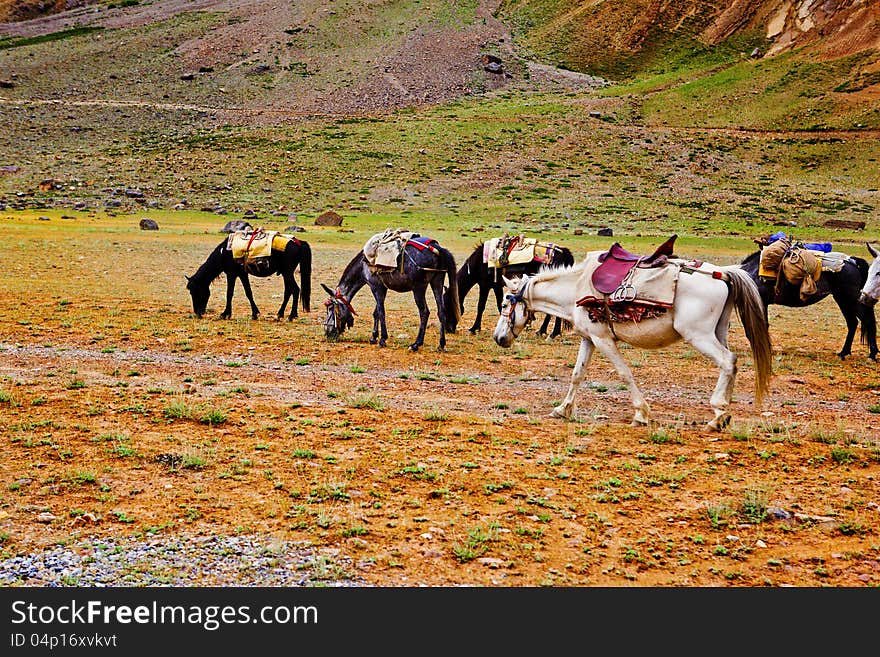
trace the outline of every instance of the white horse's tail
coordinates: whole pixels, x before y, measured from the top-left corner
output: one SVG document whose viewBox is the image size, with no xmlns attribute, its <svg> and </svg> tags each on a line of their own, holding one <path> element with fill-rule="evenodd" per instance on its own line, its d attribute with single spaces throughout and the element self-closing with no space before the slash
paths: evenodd
<svg viewBox="0 0 880 657">
<path fill-rule="evenodd" d="M 772 347 L 767 322 L 765 321 L 764 308 L 757 286 L 752 278 L 737 264 L 719 268 L 726 274 L 726 281 L 731 292 L 731 298 L 750 344 L 755 370 L 755 403 L 757 407 L 762 404 L 764 395 L 769 389 L 769 384 L 772 377 Z"/>
</svg>

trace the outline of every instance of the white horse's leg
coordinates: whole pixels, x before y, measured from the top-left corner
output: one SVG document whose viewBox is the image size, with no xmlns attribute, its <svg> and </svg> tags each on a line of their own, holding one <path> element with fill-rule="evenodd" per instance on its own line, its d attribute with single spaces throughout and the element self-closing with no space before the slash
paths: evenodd
<svg viewBox="0 0 880 657">
<path fill-rule="evenodd" d="M 720 431 L 730 424 L 731 417 L 727 409 L 732 399 L 737 369 L 737 356 L 728 347 L 728 336 L 732 307 L 728 302 L 723 305 L 717 318 L 711 313 L 706 313 L 706 306 L 700 307 L 691 303 L 699 300 L 695 293 L 676 301 L 675 328 L 687 343 L 716 364 L 720 371 L 710 402 L 715 417 L 706 424 L 710 430 Z M 703 303 L 712 306 L 712 299 L 703 299 Z"/>
<path fill-rule="evenodd" d="M 586 370 L 594 350 L 594 346 L 591 340 L 587 338 L 582 338 L 579 349 L 577 360 L 573 370 L 568 391 L 565 398 L 561 404 L 553 409 L 550 415 L 551 417 L 568 419 L 571 418 L 574 410 L 574 399 L 577 390 L 585 378 Z"/>
<path fill-rule="evenodd" d="M 650 422 L 650 408 L 636 383 L 630 368 L 617 347 L 616 340 L 609 336 L 598 337 L 594 335 L 593 340 L 596 347 L 607 357 L 626 384 L 630 392 L 632 406 L 635 410 L 631 426 L 648 426 Z"/>
<path fill-rule="evenodd" d="M 732 398 L 737 370 L 737 356 L 723 345 L 713 334 L 684 338 L 702 354 L 716 363 L 720 371 L 717 382 L 710 400 L 710 404 L 714 411 L 715 415 L 713 419 L 707 423 L 709 429 L 719 431 L 727 426 L 731 420 L 728 408 Z"/>
</svg>

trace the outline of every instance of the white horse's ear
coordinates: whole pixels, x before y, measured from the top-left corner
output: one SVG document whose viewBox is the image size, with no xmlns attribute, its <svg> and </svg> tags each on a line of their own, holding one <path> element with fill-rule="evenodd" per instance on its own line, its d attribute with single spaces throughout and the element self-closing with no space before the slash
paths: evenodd
<svg viewBox="0 0 880 657">
<path fill-rule="evenodd" d="M 877 258 L 880 254 L 877 250 L 872 247 L 870 243 L 866 243 L 867 248 L 870 254 L 875 258 Z"/>
<path fill-rule="evenodd" d="M 511 289 L 515 289 L 518 282 L 518 278 L 509 278 L 502 275 L 502 279 L 506 288 Z"/>
</svg>

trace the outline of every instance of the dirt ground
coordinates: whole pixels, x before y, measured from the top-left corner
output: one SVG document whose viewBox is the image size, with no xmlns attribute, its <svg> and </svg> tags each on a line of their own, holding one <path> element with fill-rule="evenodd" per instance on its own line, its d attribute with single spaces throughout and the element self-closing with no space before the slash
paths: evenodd
<svg viewBox="0 0 880 657">
<path fill-rule="evenodd" d="M 220 320 L 222 287 L 216 282 L 206 318 L 193 317 L 181 272 L 193 269 L 205 255 L 201 242 L 180 246 L 186 265 L 157 261 L 140 235 L 113 234 L 114 246 L 129 253 L 125 276 L 88 251 L 66 264 L 31 247 L 9 257 L 0 290 L 0 548 L 7 557 L 74 542 L 83 537 L 251 534 L 319 546 L 356 564 L 350 575 L 380 586 L 878 586 L 880 580 L 880 376 L 861 345 L 845 363 L 835 357 L 844 336 L 842 319 L 830 299 L 807 309 L 770 309 L 775 371 L 771 394 L 762 408 L 753 407 L 751 359 L 737 319 L 732 326 L 732 344 L 741 356 L 731 428 L 719 434 L 704 429 L 717 370 L 685 344 L 658 351 L 623 350 L 656 416 L 653 428 L 632 428 L 627 392 L 604 357 L 595 356 L 572 422 L 547 416 L 564 394 L 578 344 L 570 333 L 551 343 L 530 333 L 505 350 L 490 338 L 498 314 L 490 307 L 481 333 L 451 335 L 447 352 L 439 352 L 435 310 L 421 352 L 408 351 L 418 318 L 410 295 L 389 294 L 389 344 L 384 350 L 368 343 L 372 303 L 365 291 L 356 296 L 356 326 L 337 343 L 324 339 L 321 281 L 333 282 L 347 259 L 346 250 L 316 245 L 312 311 L 291 322 L 273 320 L 282 292 L 280 280 L 254 280 L 261 319 L 251 321 L 241 289 L 235 297 L 232 320 Z M 463 326 L 473 319 L 475 297 L 468 297 Z"/>
</svg>

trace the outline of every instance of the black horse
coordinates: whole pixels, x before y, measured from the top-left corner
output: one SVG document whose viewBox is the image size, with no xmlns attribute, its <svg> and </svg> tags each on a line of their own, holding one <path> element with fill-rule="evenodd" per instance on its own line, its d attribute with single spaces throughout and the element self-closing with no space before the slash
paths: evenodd
<svg viewBox="0 0 880 657">
<path fill-rule="evenodd" d="M 761 254 L 760 250 L 749 255 L 739 265 L 749 273 L 758 286 L 764 306 L 765 320 L 767 319 L 767 307 L 772 304 L 790 307 L 804 307 L 819 302 L 830 294 L 838 306 L 847 324 L 847 334 L 841 351 L 837 354 L 841 360 L 850 355 L 856 328 L 861 325 L 860 342 L 869 346 L 869 359 L 875 360 L 878 353 L 876 333 L 876 320 L 873 308 L 859 302 L 860 292 L 866 280 L 869 266 L 865 259 L 850 255 L 839 272 L 822 271 L 820 278 L 816 283 L 816 292 L 802 301 L 800 297 L 800 286 L 785 281 L 782 285 L 778 297 L 775 292 L 776 280 L 762 277 L 758 274 Z"/>
<path fill-rule="evenodd" d="M 200 318 L 205 314 L 210 294 L 210 285 L 221 273 L 225 273 L 227 278 L 226 307 L 219 317 L 229 319 L 233 310 L 231 306 L 236 280 L 240 279 L 246 295 L 250 302 L 253 320 L 258 318 L 259 311 L 253 297 L 248 274 L 264 277 L 274 274 L 283 276 L 285 297 L 277 314 L 278 319 L 282 319 L 288 301 L 292 301 L 288 322 L 298 317 L 297 306 L 301 297 L 303 312 L 310 312 L 311 268 L 312 254 L 308 243 L 292 236 L 284 235 L 287 240 L 283 250 L 273 248 L 268 259 L 261 261 L 259 267 L 248 267 L 234 259 L 225 239 L 215 248 L 205 261 L 192 276 L 187 276 L 187 288 L 191 294 L 194 313 Z M 301 288 L 296 284 L 294 273 L 299 266 Z"/>
<path fill-rule="evenodd" d="M 388 335 L 386 325 L 385 300 L 388 290 L 399 292 L 412 292 L 420 315 L 420 325 L 417 337 L 409 348 L 416 352 L 423 343 L 430 312 L 426 300 L 427 287 L 431 287 L 436 302 L 440 329 L 439 350 L 445 350 L 447 318 L 449 311 L 458 320 L 458 306 L 445 307 L 443 298 L 444 280 L 448 275 L 451 288 L 457 295 L 455 259 L 451 252 L 434 241 L 416 242 L 410 240 L 403 246 L 401 266 L 394 268 L 372 268 L 361 249 L 344 269 L 335 290 L 321 284 L 330 296 L 325 302 L 327 313 L 325 321 L 325 334 L 328 339 L 336 339 L 349 327 L 353 326 L 355 312 L 351 302 L 356 293 L 365 285 L 369 286 L 375 300 L 373 332 L 369 343 L 385 347 Z"/>
<path fill-rule="evenodd" d="M 484 244 L 480 242 L 457 271 L 458 302 L 459 312 L 464 313 L 464 300 L 469 291 L 477 284 L 479 293 L 475 320 L 469 332 L 473 334 L 481 330 L 481 322 L 490 290 L 494 292 L 499 315 L 501 311 L 504 284 L 501 276 L 518 277 L 524 274 L 535 275 L 544 264 L 536 260 L 527 263 L 508 265 L 502 268 L 490 267 L 483 257 Z M 549 262 L 545 266 L 570 266 L 575 264 L 572 252 L 567 248 L 553 245 Z M 563 321 L 557 317 L 550 338 L 554 338 L 560 335 Z M 546 315 L 537 334 L 546 336 L 551 315 Z M 453 305 L 454 293 L 450 288 L 445 295 L 446 306 Z M 447 330 L 454 332 L 457 326 L 452 317 L 447 317 Z"/>
</svg>

